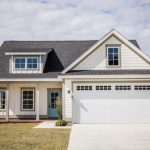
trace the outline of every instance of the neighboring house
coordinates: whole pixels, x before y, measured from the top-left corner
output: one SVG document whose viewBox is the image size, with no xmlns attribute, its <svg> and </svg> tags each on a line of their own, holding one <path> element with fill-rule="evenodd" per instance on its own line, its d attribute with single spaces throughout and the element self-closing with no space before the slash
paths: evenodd
<svg viewBox="0 0 150 150">
<path fill-rule="evenodd" d="M 63 119 L 71 120 L 75 123 L 150 123 L 150 59 L 140 48 L 136 40 L 128 40 L 123 36 L 113 29 L 98 41 L 14 41 L 5 41 L 0 48 L 0 117 L 8 119 L 11 118 L 36 118 L 37 121 L 41 118 L 57 118 L 57 112 L 55 102 L 58 96 L 62 99 L 63 115 Z"/>
</svg>

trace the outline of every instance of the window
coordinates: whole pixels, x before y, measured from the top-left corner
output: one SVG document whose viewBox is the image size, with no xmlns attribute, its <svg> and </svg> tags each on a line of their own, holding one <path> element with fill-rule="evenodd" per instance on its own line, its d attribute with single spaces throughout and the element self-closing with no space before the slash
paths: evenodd
<svg viewBox="0 0 150 150">
<path fill-rule="evenodd" d="M 77 90 L 92 90 L 92 86 L 77 86 Z"/>
<path fill-rule="evenodd" d="M 111 90 L 111 86 L 96 86 L 96 90 Z"/>
<path fill-rule="evenodd" d="M 134 90 L 150 90 L 150 85 L 136 85 L 138 86 L 134 86 Z"/>
<path fill-rule="evenodd" d="M 37 58 L 27 58 L 27 68 L 37 68 Z"/>
<path fill-rule="evenodd" d="M 131 86 L 127 86 L 129 85 L 125 86 L 127 85 L 123 86 L 115 86 L 115 90 L 131 90 Z"/>
<path fill-rule="evenodd" d="M 6 95 L 6 91 L 4 90 L 0 90 L 0 109 L 5 109 L 5 105 Z"/>
<path fill-rule="evenodd" d="M 22 110 L 34 110 L 34 89 L 22 89 Z"/>
<path fill-rule="evenodd" d="M 21 68 L 25 68 L 25 58 L 16 58 L 15 61 L 15 68 L 17 69 Z"/>
<path fill-rule="evenodd" d="M 15 65 L 15 69 L 38 69 L 38 58 L 36 57 L 17 57 L 14 59 Z"/>
<path fill-rule="evenodd" d="M 107 47 L 107 62 L 108 66 L 112 67 L 111 66 L 113 67 L 114 66 L 120 66 L 120 62 L 119 58 L 120 60 L 119 55 L 119 47 Z"/>
</svg>

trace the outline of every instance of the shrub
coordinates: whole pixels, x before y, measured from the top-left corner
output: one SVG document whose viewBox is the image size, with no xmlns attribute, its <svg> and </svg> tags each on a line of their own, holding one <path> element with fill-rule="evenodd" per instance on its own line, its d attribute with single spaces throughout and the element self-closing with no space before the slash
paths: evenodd
<svg viewBox="0 0 150 150">
<path fill-rule="evenodd" d="M 59 120 L 56 122 L 56 126 L 66 126 L 68 122 L 64 120 Z"/>
</svg>

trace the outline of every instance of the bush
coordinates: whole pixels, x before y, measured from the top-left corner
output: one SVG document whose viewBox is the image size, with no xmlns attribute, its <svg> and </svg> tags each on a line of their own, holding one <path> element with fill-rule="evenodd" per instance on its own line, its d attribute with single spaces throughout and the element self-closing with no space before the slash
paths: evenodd
<svg viewBox="0 0 150 150">
<path fill-rule="evenodd" d="M 56 122 L 56 126 L 66 126 L 68 122 L 64 120 L 59 120 Z"/>
</svg>

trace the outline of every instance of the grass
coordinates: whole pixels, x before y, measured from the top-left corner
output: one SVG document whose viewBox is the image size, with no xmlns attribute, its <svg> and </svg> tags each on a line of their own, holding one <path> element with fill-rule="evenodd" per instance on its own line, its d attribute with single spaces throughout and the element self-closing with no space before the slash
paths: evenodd
<svg viewBox="0 0 150 150">
<path fill-rule="evenodd" d="M 3 123 L 5 124 L 0 124 L 0 150 L 66 150 L 67 148 L 68 143 L 69 139 L 70 129 L 38 129 L 32 128 L 38 124 L 36 123 Z"/>
</svg>

